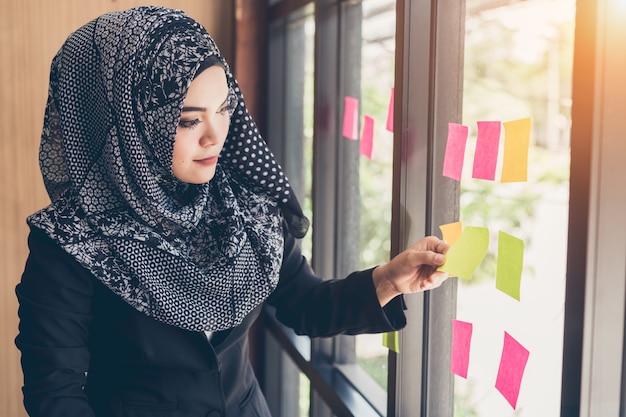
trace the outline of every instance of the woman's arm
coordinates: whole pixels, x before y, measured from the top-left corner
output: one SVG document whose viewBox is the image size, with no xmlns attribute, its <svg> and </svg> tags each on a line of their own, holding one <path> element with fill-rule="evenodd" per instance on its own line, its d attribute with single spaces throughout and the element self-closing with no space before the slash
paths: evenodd
<svg viewBox="0 0 626 417">
<path fill-rule="evenodd" d="M 30 416 L 44 417 L 69 416 L 90 417 L 94 415 L 84 391 L 89 362 L 89 351 L 87 345 L 93 284 L 89 276 L 71 257 L 40 231 L 33 229 L 29 237 L 30 252 L 21 281 L 16 288 L 19 305 L 19 333 L 15 342 L 22 355 L 21 362 L 24 375 L 24 405 Z"/>
<path fill-rule="evenodd" d="M 279 285 L 268 300 L 269 304 L 276 307 L 278 319 L 286 325 L 293 328 L 296 333 L 308 335 L 312 337 L 324 337 L 342 334 L 378 333 L 396 330 L 405 326 L 406 322 L 403 311 L 405 307 L 402 296 L 394 298 L 382 308 L 372 277 L 373 269 L 353 273 L 345 278 L 324 281 L 312 271 L 293 237 L 286 234 L 284 256 Z"/>
</svg>

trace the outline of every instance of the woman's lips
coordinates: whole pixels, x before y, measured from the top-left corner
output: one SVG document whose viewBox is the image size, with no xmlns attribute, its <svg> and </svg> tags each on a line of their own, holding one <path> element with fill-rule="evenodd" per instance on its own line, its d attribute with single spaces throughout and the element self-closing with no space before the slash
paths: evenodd
<svg viewBox="0 0 626 417">
<path fill-rule="evenodd" d="M 214 165 L 216 164 L 218 160 L 218 156 L 213 156 L 202 159 L 194 160 L 194 162 L 198 163 L 204 166 L 209 166 Z"/>
</svg>

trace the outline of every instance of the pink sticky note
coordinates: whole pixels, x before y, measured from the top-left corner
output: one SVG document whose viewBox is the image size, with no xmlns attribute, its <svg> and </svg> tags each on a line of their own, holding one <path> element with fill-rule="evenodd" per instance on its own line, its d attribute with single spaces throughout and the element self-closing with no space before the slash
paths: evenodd
<svg viewBox="0 0 626 417">
<path fill-rule="evenodd" d="M 522 379 L 529 355 L 529 351 L 525 348 L 505 331 L 504 338 L 504 342 L 500 364 L 495 385 L 496 389 L 501 393 L 515 410 L 518 398 Z"/>
<path fill-rule="evenodd" d="M 463 168 L 464 157 L 466 144 L 468 133 L 468 128 L 469 127 L 454 123 L 449 123 L 448 128 L 448 135 L 443 170 L 443 175 L 460 181 Z"/>
<path fill-rule="evenodd" d="M 358 108 L 359 104 L 358 99 L 353 97 L 347 96 L 344 99 L 344 108 L 343 127 L 342 132 L 343 136 L 349 139 L 356 140 L 358 139 Z"/>
<path fill-rule="evenodd" d="M 451 362 L 451 373 L 467 378 L 469 363 L 471 339 L 472 335 L 473 325 L 470 323 L 456 320 L 452 320 L 452 339 Z"/>
<path fill-rule="evenodd" d="M 364 123 L 362 135 L 360 145 L 360 153 L 370 159 L 372 158 L 373 141 L 374 127 L 374 119 L 366 115 L 364 117 Z"/>
<path fill-rule="evenodd" d="M 494 180 L 495 176 L 499 145 L 500 140 L 501 122 L 497 121 L 479 121 L 477 124 L 477 136 L 476 149 L 474 157 L 473 170 L 472 177 L 477 179 Z"/>
<path fill-rule="evenodd" d="M 394 128 L 394 88 L 391 88 L 391 94 L 389 103 L 388 110 L 386 125 L 386 130 L 393 132 Z"/>
</svg>

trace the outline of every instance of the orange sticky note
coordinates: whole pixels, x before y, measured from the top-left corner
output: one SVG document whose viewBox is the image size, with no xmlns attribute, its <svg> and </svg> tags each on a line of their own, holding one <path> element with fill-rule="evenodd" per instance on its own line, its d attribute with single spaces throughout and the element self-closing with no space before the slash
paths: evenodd
<svg viewBox="0 0 626 417">
<path fill-rule="evenodd" d="M 391 94 L 388 109 L 386 124 L 386 130 L 393 132 L 394 126 L 394 89 L 392 86 L 391 90 Z"/>
<path fill-rule="evenodd" d="M 362 135 L 360 145 L 360 153 L 369 159 L 373 158 L 372 157 L 373 144 L 374 124 L 374 120 L 372 117 L 365 115 L 364 118 L 364 123 Z"/>
<path fill-rule="evenodd" d="M 462 232 L 462 222 L 447 223 L 449 224 L 440 225 L 439 228 L 441 230 L 443 239 L 445 241 L 450 245 L 454 245 L 458 238 Z"/>
<path fill-rule="evenodd" d="M 343 136 L 349 139 L 353 140 L 357 140 L 358 136 L 359 104 L 358 99 L 353 97 L 347 96 L 344 99 L 344 108 L 343 127 L 342 132 Z"/>
<path fill-rule="evenodd" d="M 530 141 L 531 123 L 531 118 L 517 120 L 503 123 L 505 133 L 504 136 L 504 150 L 502 171 L 501 182 L 523 182 L 527 181 L 528 160 L 528 153 Z"/>
</svg>

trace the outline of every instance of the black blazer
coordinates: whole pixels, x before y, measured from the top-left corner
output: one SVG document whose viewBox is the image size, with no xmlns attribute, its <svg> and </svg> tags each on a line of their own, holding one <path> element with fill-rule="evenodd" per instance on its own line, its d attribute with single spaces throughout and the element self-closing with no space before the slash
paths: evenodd
<svg viewBox="0 0 626 417">
<path fill-rule="evenodd" d="M 159 322 L 137 311 L 109 290 L 41 231 L 33 229 L 29 237 L 30 254 L 20 283 L 17 287 L 20 323 L 16 344 L 22 354 L 24 404 L 31 417 L 115 417 L 205 417 L 209 416 L 266 417 L 270 414 L 248 359 L 247 331 L 259 314 L 260 307 L 251 313 L 242 324 L 232 329 L 214 334 L 210 343 L 203 332 L 191 332 Z M 300 334 L 321 337 L 339 334 L 376 333 L 399 329 L 406 324 L 402 297 L 398 297 L 383 309 L 379 307 L 371 277 L 371 270 L 354 273 L 342 280 L 323 281 L 312 272 L 293 238 L 286 237 L 284 258 L 278 287 L 266 302 L 276 307 L 278 319 Z"/>
</svg>

